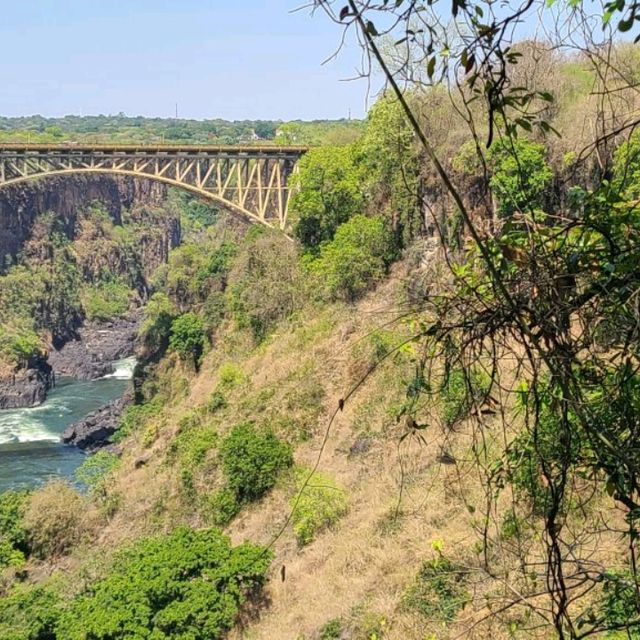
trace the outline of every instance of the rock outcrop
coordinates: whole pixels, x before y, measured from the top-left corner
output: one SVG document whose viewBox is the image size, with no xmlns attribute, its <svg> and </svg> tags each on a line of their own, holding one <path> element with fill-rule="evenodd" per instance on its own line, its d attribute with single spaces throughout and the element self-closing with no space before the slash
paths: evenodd
<svg viewBox="0 0 640 640">
<path fill-rule="evenodd" d="M 34 358 L 27 367 L 7 375 L 0 377 L 0 409 L 13 409 L 37 406 L 45 400 L 47 392 L 54 384 L 54 376 L 52 368 L 44 358 Z"/>
<path fill-rule="evenodd" d="M 63 443 L 71 445 L 90 452 L 94 451 L 108 444 L 111 437 L 117 429 L 120 417 L 128 405 L 132 403 L 133 395 L 130 390 L 120 398 L 105 405 L 81 420 L 69 426 L 63 433 L 61 437 Z"/>
<path fill-rule="evenodd" d="M 141 310 L 126 317 L 103 323 L 88 323 L 79 329 L 77 339 L 68 342 L 59 349 L 51 352 L 48 361 L 57 376 L 65 376 L 86 380 L 98 378 L 113 372 L 113 361 L 128 357 L 134 354 L 138 328 L 142 317 Z"/>
</svg>

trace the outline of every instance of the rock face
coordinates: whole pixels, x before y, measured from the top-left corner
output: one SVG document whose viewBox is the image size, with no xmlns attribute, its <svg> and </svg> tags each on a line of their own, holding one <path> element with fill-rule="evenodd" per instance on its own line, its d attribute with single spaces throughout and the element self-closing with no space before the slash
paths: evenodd
<svg viewBox="0 0 640 640">
<path fill-rule="evenodd" d="M 122 397 L 105 405 L 81 420 L 69 426 L 63 433 L 61 437 L 63 443 L 73 445 L 90 452 L 94 451 L 108 444 L 110 438 L 116 430 L 122 413 L 133 400 L 133 395 L 130 390 Z"/>
<path fill-rule="evenodd" d="M 31 407 L 41 404 L 45 400 L 47 391 L 54 385 L 54 375 L 51 367 L 44 358 L 35 358 L 29 364 L 28 368 L 22 369 L 12 374 L 3 376 L 0 380 L 0 409 L 13 409 Z"/>
<path fill-rule="evenodd" d="M 48 361 L 57 376 L 65 376 L 86 380 L 98 378 L 113 372 L 113 361 L 128 357 L 134 354 L 138 328 L 142 317 L 140 310 L 130 316 L 105 323 L 89 323 L 78 330 L 78 338 L 63 345 L 61 349 L 52 351 L 49 355 Z"/>
<path fill-rule="evenodd" d="M 102 202 L 116 224 L 122 223 L 123 210 L 132 208 L 136 204 L 160 206 L 166 197 L 166 187 L 160 183 L 123 177 L 70 175 L 65 177 L 55 176 L 31 182 L 22 183 L 0 190 L 0 257 L 10 256 L 14 259 L 30 236 L 36 218 L 42 213 L 51 211 L 57 214 L 68 237 L 73 237 L 78 215 L 96 199 Z"/>
</svg>

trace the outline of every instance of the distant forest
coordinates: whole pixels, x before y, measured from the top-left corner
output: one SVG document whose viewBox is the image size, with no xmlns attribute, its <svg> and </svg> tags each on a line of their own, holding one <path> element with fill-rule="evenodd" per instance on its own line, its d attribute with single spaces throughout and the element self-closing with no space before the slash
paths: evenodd
<svg viewBox="0 0 640 640">
<path fill-rule="evenodd" d="M 71 115 L 57 118 L 46 118 L 39 115 L 20 117 L 0 117 L 0 142 L 62 143 L 67 142 L 100 142 L 218 144 L 232 144 L 258 142 L 264 140 L 284 144 L 347 143 L 358 137 L 362 125 L 361 121 L 344 119 L 336 120 L 292 121 L 253 120 L 229 121 L 221 119 L 201 120 L 154 118 L 140 116 L 130 117 L 121 113 L 117 115 L 80 116 Z"/>
</svg>

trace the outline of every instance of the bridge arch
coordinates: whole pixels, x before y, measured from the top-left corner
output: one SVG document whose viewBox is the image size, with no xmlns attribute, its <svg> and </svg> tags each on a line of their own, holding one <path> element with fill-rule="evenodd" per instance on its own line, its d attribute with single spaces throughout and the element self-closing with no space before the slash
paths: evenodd
<svg viewBox="0 0 640 640">
<path fill-rule="evenodd" d="M 24 145 L 0 144 L 0 188 L 51 176 L 78 175 L 122 175 L 152 180 L 186 190 L 219 205 L 249 221 L 286 231 L 289 195 L 288 178 L 295 170 L 297 161 L 307 149 L 303 147 L 234 147 L 116 146 L 95 145 L 90 147 L 71 145 Z"/>
</svg>

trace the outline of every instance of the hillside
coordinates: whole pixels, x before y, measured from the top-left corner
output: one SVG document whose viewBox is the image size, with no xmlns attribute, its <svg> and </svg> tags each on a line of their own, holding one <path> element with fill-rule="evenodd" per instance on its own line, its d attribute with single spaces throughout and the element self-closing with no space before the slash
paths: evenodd
<svg viewBox="0 0 640 640">
<path fill-rule="evenodd" d="M 33 489 L 0 494 L 0 637 L 12 640 L 238 639 L 347 640 L 490 638 L 636 638 L 640 627 L 640 585 L 636 570 L 640 492 L 640 314 L 637 300 L 640 289 L 640 134 L 633 124 L 638 113 L 637 50 L 623 43 L 610 46 L 606 65 L 616 96 L 601 102 L 602 59 L 557 54 L 553 47 L 529 41 L 517 44 L 511 87 L 523 80 L 536 92 L 505 103 L 495 122 L 469 87 L 453 97 L 439 84 L 379 98 L 356 136 L 309 150 L 291 179 L 289 235 L 234 219 L 174 192 L 156 214 L 134 207 L 120 218 L 99 207 L 73 213 L 74 234 L 56 234 L 56 216 L 34 216 L 0 283 L 0 292 L 37 291 L 30 304 L 4 305 L 8 328 L 52 310 L 61 322 L 36 321 L 29 334 L 32 351 L 68 338 L 63 331 L 75 323 L 84 326 L 97 306 L 106 322 L 123 317 L 128 304 L 109 304 L 112 285 L 140 314 L 131 402 L 74 475 Z M 52 303 L 50 273 L 57 265 L 82 273 Z M 168 249 L 145 262 L 145 238 Z M 166 231 L 178 224 L 181 242 L 168 242 Z M 589 126 L 605 121 L 606 133 Z M 10 287 L 21 276 L 28 285 Z"/>
</svg>

